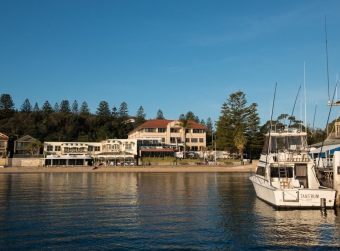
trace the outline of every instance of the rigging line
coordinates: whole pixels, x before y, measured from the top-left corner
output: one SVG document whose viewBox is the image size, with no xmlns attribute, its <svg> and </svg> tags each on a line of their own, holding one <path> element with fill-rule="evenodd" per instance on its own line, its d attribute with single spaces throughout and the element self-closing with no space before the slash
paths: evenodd
<svg viewBox="0 0 340 251">
<path fill-rule="evenodd" d="M 292 119 L 293 115 L 296 103 L 299 93 L 299 92 L 301 88 L 301 84 L 300 86 L 296 97 L 294 104 L 291 116 Z M 290 127 L 291 123 L 291 118 L 290 121 L 288 128 Z"/>
<path fill-rule="evenodd" d="M 316 113 L 317 106 L 317 102 L 316 102 L 314 114 L 313 123 L 313 127 L 312 127 L 314 131 L 314 126 Z"/>
<path fill-rule="evenodd" d="M 328 48 L 327 43 L 328 45 L 327 36 L 327 31 L 326 18 L 326 14 L 325 17 L 325 29 L 326 45 L 326 58 L 327 72 L 327 76 L 328 92 L 328 98 L 330 103 L 330 94 L 329 79 L 329 73 L 328 58 Z"/>
<path fill-rule="evenodd" d="M 333 95 L 332 102 L 331 102 L 328 116 L 326 126 L 327 129 L 328 127 L 328 125 L 330 117 L 331 112 L 333 105 L 335 95 L 338 83 L 336 83 L 335 89 Z M 322 142 L 322 145 L 321 146 L 319 155 L 320 156 L 322 152 L 322 149 L 324 145 L 324 143 L 328 135 L 327 134 Z M 319 157 L 318 165 L 319 167 L 320 158 L 321 157 Z"/>
</svg>

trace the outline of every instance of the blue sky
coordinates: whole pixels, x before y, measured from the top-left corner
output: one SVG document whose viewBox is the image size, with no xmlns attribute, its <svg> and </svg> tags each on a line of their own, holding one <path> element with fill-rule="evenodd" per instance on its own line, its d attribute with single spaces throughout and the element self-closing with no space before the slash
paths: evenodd
<svg viewBox="0 0 340 251">
<path fill-rule="evenodd" d="M 206 120 L 209 116 L 214 122 L 220 117 L 222 104 L 228 100 L 230 94 L 240 91 L 245 93 L 248 104 L 257 103 L 262 126 L 269 118 L 276 82 L 277 88 L 273 119 L 284 113 L 291 114 L 298 91 L 301 87 L 294 114 L 299 119 L 306 120 L 312 127 L 315 108 L 317 104 L 314 127 L 325 128 L 329 111 L 327 106 L 328 94 L 325 25 L 325 15 L 327 20 L 330 95 L 332 99 L 337 75 L 340 70 L 340 1 L 324 0 L 320 1 L 304 0 L 211 1 L 191 0 L 124 0 L 38 1 L 1 0 L 0 5 L 0 94 L 10 93 L 18 110 L 27 97 L 32 105 L 37 102 L 40 108 L 47 99 L 52 105 L 63 100 L 87 102 L 93 114 L 101 101 L 107 101 L 111 108 L 126 101 L 130 115 L 136 115 L 138 108 L 142 105 L 148 119 L 155 118 L 159 108 L 167 119 L 176 119 L 190 110 L 201 119 Z M 331 120 L 336 117 L 340 109 L 333 106 Z M 305 103 L 308 111 L 305 116 Z M 306 76 L 304 81 L 304 63 Z"/>
</svg>

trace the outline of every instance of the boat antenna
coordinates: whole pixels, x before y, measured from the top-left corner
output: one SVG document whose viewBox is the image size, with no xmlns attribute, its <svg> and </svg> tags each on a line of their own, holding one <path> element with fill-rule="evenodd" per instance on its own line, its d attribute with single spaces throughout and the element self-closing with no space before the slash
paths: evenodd
<svg viewBox="0 0 340 251">
<path fill-rule="evenodd" d="M 300 86 L 296 97 L 294 104 L 292 112 L 291 117 L 293 117 L 293 115 L 296 103 L 299 93 L 299 92 L 301 88 L 301 84 Z M 291 119 L 288 127 L 289 128 L 291 124 Z"/>
<path fill-rule="evenodd" d="M 307 133 L 307 115 L 306 100 L 306 79 L 305 68 L 306 70 L 305 64 L 305 60 L 304 62 L 304 94 L 305 98 L 304 96 L 305 102 L 305 130 Z"/>
<path fill-rule="evenodd" d="M 328 45 L 327 36 L 327 31 L 326 18 L 326 14 L 325 16 L 325 29 L 326 45 L 326 60 L 327 72 L 327 76 L 328 92 L 328 100 L 329 98 L 328 105 L 330 102 L 330 92 L 329 87 L 330 89 L 329 84 L 329 73 L 328 58 L 328 48 L 327 43 Z"/>
</svg>

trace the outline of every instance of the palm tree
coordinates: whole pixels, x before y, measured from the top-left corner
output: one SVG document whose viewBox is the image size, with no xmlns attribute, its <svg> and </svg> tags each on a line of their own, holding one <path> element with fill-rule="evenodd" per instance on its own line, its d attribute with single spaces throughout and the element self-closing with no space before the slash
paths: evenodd
<svg viewBox="0 0 340 251">
<path fill-rule="evenodd" d="M 41 148 L 43 146 L 43 142 L 42 144 L 39 140 L 36 140 L 28 144 L 28 147 L 27 145 L 26 150 L 31 151 L 29 152 L 33 155 L 35 154 L 39 154 L 40 147 Z"/>
<path fill-rule="evenodd" d="M 179 121 L 180 122 L 175 125 L 180 127 L 183 134 L 183 158 L 185 158 L 186 139 L 186 130 L 190 128 L 192 128 L 192 121 L 189 120 L 183 117 L 182 116 L 179 120 Z"/>
<path fill-rule="evenodd" d="M 234 142 L 236 147 L 238 148 L 240 157 L 241 157 L 241 163 L 243 163 L 243 151 L 245 144 L 246 146 L 247 140 L 247 139 L 243 133 L 239 131 L 240 132 L 237 132 L 234 138 Z"/>
</svg>

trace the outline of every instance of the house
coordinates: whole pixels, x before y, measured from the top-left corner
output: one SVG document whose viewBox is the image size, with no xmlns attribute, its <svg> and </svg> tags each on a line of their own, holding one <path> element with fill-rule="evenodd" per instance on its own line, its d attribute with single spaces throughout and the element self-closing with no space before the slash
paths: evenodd
<svg viewBox="0 0 340 251">
<path fill-rule="evenodd" d="M 195 151 L 200 151 L 206 148 L 206 132 L 208 128 L 198 123 L 193 121 L 189 121 L 189 125 L 185 132 L 183 128 L 181 128 L 179 120 L 150 120 L 136 128 L 128 134 L 128 139 L 138 138 L 140 139 L 157 138 L 161 139 L 162 144 L 173 147 L 173 149 L 179 150 L 183 150 L 184 144 L 188 150 Z"/>
<path fill-rule="evenodd" d="M 333 165 L 333 160 L 332 162 L 333 156 L 335 151 L 340 151 L 340 122 L 335 122 L 335 130 L 328 135 L 327 139 L 321 142 L 311 145 L 310 151 L 310 155 L 314 160 L 316 163 L 317 167 L 325 168 L 331 168 Z"/>
<path fill-rule="evenodd" d="M 36 139 L 30 136 L 31 135 L 26 135 L 14 141 L 14 154 L 30 154 L 30 153 L 27 149 L 27 148 L 30 143 L 35 141 Z"/>
<path fill-rule="evenodd" d="M 0 133 L 0 134 L 0 157 L 6 157 L 7 155 L 8 141 L 9 137 L 2 133 Z"/>
</svg>

